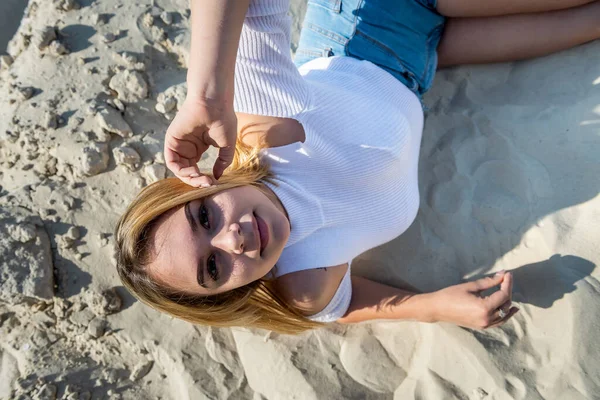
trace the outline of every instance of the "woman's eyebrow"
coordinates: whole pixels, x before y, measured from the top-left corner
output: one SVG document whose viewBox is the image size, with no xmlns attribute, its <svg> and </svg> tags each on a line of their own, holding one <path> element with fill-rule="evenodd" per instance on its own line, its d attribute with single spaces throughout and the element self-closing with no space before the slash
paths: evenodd
<svg viewBox="0 0 600 400">
<path fill-rule="evenodd" d="M 197 222 L 191 213 L 189 206 L 190 202 L 187 202 L 184 207 L 185 216 L 193 232 L 195 232 L 198 230 L 198 226 Z M 202 288 L 207 288 L 204 281 L 204 264 L 202 258 L 198 263 L 196 273 L 198 283 Z"/>
<path fill-rule="evenodd" d="M 198 228 L 197 222 L 191 214 L 189 206 L 190 202 L 187 202 L 184 207 L 184 210 L 186 218 L 189 224 L 192 231 L 195 232 L 199 229 Z"/>
</svg>

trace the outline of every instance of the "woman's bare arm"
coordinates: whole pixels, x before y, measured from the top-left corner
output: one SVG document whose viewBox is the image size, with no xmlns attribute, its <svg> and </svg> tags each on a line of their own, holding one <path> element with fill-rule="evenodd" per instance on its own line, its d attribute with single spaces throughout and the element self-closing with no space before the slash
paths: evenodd
<svg viewBox="0 0 600 400">
<path fill-rule="evenodd" d="M 191 0 L 191 47 L 189 64 L 187 76 L 188 93 L 203 98 L 208 98 L 221 100 L 224 95 L 226 101 L 233 102 L 233 86 L 236 57 L 244 19 L 249 7 L 249 0 Z"/>
<path fill-rule="evenodd" d="M 201 174 L 197 165 L 203 153 L 211 146 L 219 147 L 219 153 L 213 168 L 213 175 L 217 180 L 233 160 L 237 135 L 237 121 L 234 110 L 234 77 L 236 57 L 245 16 L 249 7 L 249 0 L 191 0 L 191 41 L 190 56 L 187 75 L 187 97 L 167 131 L 165 138 L 164 153 L 167 167 L 182 181 L 192 186 L 197 187 L 210 185 L 214 181 L 209 177 Z"/>
<path fill-rule="evenodd" d="M 354 323 L 371 320 L 391 319 L 396 320 L 412 320 L 422 322 L 448 322 L 461 326 L 474 329 L 484 329 L 501 326 L 520 309 L 512 306 L 512 296 L 513 278 L 512 273 L 498 273 L 498 274 L 476 280 L 455 285 L 430 293 L 416 293 L 381 284 L 358 276 L 352 276 L 352 298 L 348 309 L 345 315 L 336 321 L 342 323 Z M 499 290 L 488 296 L 484 296 L 480 293 L 496 286 L 501 286 Z M 505 312 L 504 316 L 499 312 L 500 308 Z"/>
<path fill-rule="evenodd" d="M 435 322 L 434 315 L 435 311 L 431 293 L 415 293 L 386 285 L 358 276 L 352 276 L 352 297 L 349 308 L 344 316 L 336 321 L 342 323 L 355 323 L 370 320 L 378 319 L 411 320 L 422 322 Z"/>
</svg>

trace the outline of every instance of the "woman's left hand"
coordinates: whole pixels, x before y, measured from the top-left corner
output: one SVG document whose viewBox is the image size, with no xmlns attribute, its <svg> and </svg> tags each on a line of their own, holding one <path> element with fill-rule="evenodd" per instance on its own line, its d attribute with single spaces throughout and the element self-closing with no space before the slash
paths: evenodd
<svg viewBox="0 0 600 400">
<path fill-rule="evenodd" d="M 213 169 L 214 178 L 218 179 L 233 160 L 237 135 L 237 119 L 232 105 L 227 102 L 219 102 L 208 99 L 198 99 L 188 97 L 167 130 L 164 147 L 164 154 L 167 167 L 179 178 L 186 183 L 196 187 L 209 185 L 215 182 L 209 177 L 201 175 L 197 165 L 203 153 L 211 146 L 219 148 L 219 154 Z"/>
</svg>

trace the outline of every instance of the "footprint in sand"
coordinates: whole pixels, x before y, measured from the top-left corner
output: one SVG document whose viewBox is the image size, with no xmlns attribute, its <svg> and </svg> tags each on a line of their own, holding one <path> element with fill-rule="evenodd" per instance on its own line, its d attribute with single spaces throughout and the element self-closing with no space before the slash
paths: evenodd
<svg viewBox="0 0 600 400">
<path fill-rule="evenodd" d="M 531 213 L 530 188 L 526 178 L 522 176 L 522 170 L 515 162 L 507 160 L 483 162 L 473 174 L 474 186 L 472 194 L 472 215 L 480 222 L 485 225 L 490 225 L 497 231 L 501 232 L 518 229 L 528 220 Z"/>
<path fill-rule="evenodd" d="M 531 219 L 538 198 L 550 196 L 552 192 L 548 173 L 541 163 L 515 148 L 508 137 L 493 129 L 489 121 L 476 119 L 464 125 L 462 131 L 443 135 L 437 148 L 437 161 L 446 164 L 445 170 L 450 171 L 444 179 L 438 179 L 438 183 L 431 186 L 428 192 L 428 205 L 441 214 L 459 214 L 467 218 L 474 218 L 486 228 L 499 232 L 518 231 Z M 530 180 L 531 176 L 537 177 L 535 183 Z"/>
</svg>

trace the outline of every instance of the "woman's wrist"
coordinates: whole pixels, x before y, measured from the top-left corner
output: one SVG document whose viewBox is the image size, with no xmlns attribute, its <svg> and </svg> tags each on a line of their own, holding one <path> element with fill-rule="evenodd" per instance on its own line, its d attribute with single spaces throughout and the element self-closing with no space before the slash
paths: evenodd
<svg viewBox="0 0 600 400">
<path fill-rule="evenodd" d="M 225 106 L 233 103 L 233 91 L 231 88 L 232 84 L 230 84 L 223 79 L 216 76 L 205 79 L 200 79 L 197 77 L 187 80 L 187 91 L 186 100 L 197 102 L 209 103 L 214 106 Z"/>
<path fill-rule="evenodd" d="M 435 292 L 429 293 L 422 293 L 418 294 L 420 302 L 423 306 L 422 311 L 419 315 L 419 321 L 422 322 L 431 323 L 440 322 L 439 308 L 439 302 Z"/>
</svg>

